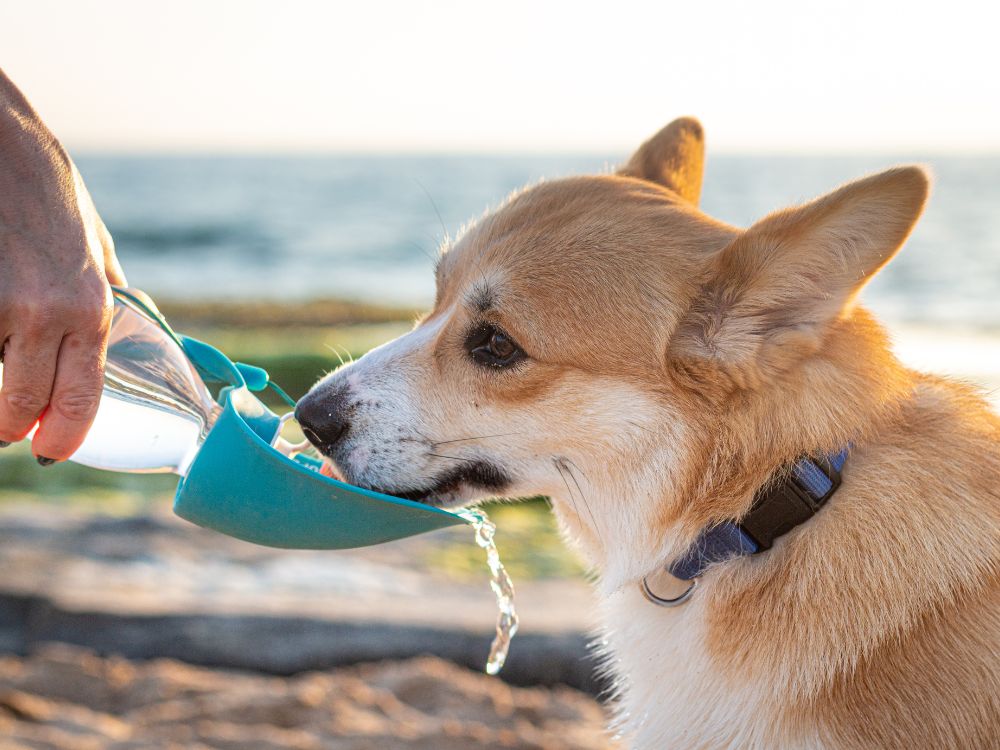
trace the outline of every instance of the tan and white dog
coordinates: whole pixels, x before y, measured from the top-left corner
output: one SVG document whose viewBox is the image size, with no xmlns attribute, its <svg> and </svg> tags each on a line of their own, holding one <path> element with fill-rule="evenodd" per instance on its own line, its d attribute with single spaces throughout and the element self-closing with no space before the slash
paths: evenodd
<svg viewBox="0 0 1000 750">
<path fill-rule="evenodd" d="M 564 530 L 600 574 L 599 586 L 611 668 L 617 683 L 617 728 L 629 745 L 643 748 L 1000 748 L 1000 420 L 971 387 L 904 368 L 892 355 L 884 329 L 855 301 L 860 289 L 899 250 L 925 205 L 929 180 L 919 167 L 897 168 L 854 182 L 806 205 L 780 211 L 743 230 L 716 221 L 697 209 L 703 169 L 703 133 L 697 121 L 681 118 L 647 141 L 617 174 L 556 180 L 523 190 L 466 231 L 439 259 L 435 307 L 411 332 L 327 376 L 301 402 L 298 415 L 309 435 L 350 483 L 448 507 L 487 496 L 549 495 Z M 801 455 L 836 452 L 850 445 L 841 487 L 822 510 L 761 553 L 712 565 L 684 606 L 662 609 L 644 599 L 637 583 L 686 551 L 704 528 L 747 515 L 757 491 Z"/>
</svg>

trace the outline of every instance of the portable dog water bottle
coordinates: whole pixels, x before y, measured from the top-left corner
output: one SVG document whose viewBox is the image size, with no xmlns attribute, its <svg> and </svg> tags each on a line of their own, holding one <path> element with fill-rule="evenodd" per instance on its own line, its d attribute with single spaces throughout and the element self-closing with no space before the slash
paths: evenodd
<svg viewBox="0 0 1000 750">
<path fill-rule="evenodd" d="M 318 473 L 321 462 L 304 454 L 287 453 L 288 444 L 278 435 L 283 421 L 253 394 L 270 386 L 293 408 L 295 403 L 259 368 L 232 361 L 208 344 L 174 333 L 145 294 L 135 289 L 114 289 L 115 308 L 108 353 L 104 391 L 96 420 L 81 448 L 70 458 L 75 462 L 107 470 L 129 472 L 172 472 L 181 475 L 174 503 L 174 513 L 192 522 L 244 540 L 275 547 L 310 549 L 340 549 L 372 545 L 470 521 L 461 516 L 418 503 L 353 487 Z M 222 384 L 216 401 L 206 383 Z"/>
</svg>

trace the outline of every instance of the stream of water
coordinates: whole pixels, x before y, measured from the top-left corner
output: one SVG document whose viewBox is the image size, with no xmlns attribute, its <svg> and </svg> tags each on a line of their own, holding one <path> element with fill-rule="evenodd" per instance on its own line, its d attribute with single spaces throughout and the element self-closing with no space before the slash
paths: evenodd
<svg viewBox="0 0 1000 750">
<path fill-rule="evenodd" d="M 511 640 L 517 631 L 519 623 L 514 604 L 514 589 L 512 581 L 501 560 L 494 540 L 496 527 L 484 511 L 478 508 L 457 510 L 456 513 L 467 520 L 473 526 L 476 543 L 486 551 L 487 561 L 491 576 L 490 583 L 496 598 L 499 610 L 495 636 L 492 642 L 485 670 L 489 675 L 495 675 L 502 669 L 507 657 Z"/>
</svg>

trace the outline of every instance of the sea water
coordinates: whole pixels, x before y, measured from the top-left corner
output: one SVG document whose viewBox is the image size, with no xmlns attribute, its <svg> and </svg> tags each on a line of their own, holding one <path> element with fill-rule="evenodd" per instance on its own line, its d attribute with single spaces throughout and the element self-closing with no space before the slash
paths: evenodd
<svg viewBox="0 0 1000 750">
<path fill-rule="evenodd" d="M 311 298 L 343 297 L 427 309 L 434 302 L 436 248 L 446 232 L 455 236 L 467 221 L 502 201 L 510 191 L 545 178 L 600 172 L 628 157 L 624 151 L 589 155 L 427 155 L 423 156 L 306 154 L 290 156 L 79 155 L 76 161 L 112 235 L 129 279 L 160 300 L 281 299 L 294 303 Z M 904 250 L 865 290 L 862 299 L 890 324 L 963 324 L 972 329 L 995 329 L 1000 321 L 1000 156 L 955 156 L 889 153 L 855 155 L 740 156 L 714 153 L 707 163 L 701 207 L 709 214 L 735 226 L 746 226 L 772 211 L 821 194 L 850 179 L 909 160 L 929 164 L 935 176 L 934 196 Z"/>
<path fill-rule="evenodd" d="M 491 675 L 496 675 L 503 667 L 507 657 L 511 640 L 517 631 L 519 622 L 515 609 L 513 583 L 502 562 L 494 538 L 497 527 L 479 507 L 455 511 L 473 526 L 476 543 L 486 551 L 491 587 L 496 597 L 499 613 L 496 625 L 496 633 L 491 645 L 485 671 Z"/>
</svg>

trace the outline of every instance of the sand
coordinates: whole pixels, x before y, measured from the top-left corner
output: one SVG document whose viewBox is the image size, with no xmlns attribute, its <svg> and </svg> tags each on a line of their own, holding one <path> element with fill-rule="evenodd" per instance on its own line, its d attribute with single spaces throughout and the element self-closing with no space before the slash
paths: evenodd
<svg viewBox="0 0 1000 750">
<path fill-rule="evenodd" d="M 362 665 L 283 678 L 195 667 L 171 660 L 136 662 L 117 657 L 102 658 L 85 649 L 54 644 L 27 658 L 0 657 L 0 748 L 41 750 L 246 749 L 343 750 L 413 748 L 441 750 L 480 748 L 596 749 L 613 747 L 604 730 L 605 714 L 592 698 L 569 688 L 516 688 L 433 657 Z"/>
</svg>

